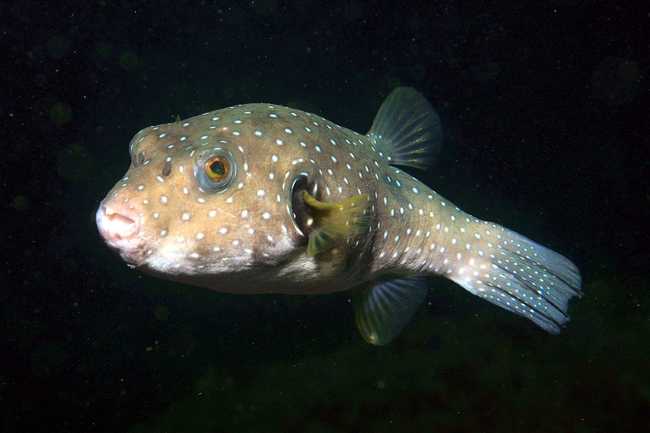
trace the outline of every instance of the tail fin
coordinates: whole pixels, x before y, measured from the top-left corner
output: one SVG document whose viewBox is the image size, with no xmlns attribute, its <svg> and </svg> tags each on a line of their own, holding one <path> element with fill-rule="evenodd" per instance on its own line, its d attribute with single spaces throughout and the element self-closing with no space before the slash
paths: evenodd
<svg viewBox="0 0 650 433">
<path fill-rule="evenodd" d="M 578 268 L 565 257 L 515 232 L 492 223 L 482 222 L 473 236 L 480 240 L 478 246 L 478 256 L 473 256 L 466 265 L 450 278 L 472 293 L 507 310 L 530 319 L 537 325 L 551 333 L 559 333 L 561 329 L 569 320 L 567 313 L 569 300 L 575 296 L 581 296 L 581 279 Z"/>
</svg>

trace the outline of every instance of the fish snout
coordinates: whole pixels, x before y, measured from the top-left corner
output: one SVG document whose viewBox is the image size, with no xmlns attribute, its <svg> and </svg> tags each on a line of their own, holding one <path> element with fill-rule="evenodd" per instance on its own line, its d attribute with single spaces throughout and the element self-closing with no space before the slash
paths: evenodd
<svg viewBox="0 0 650 433">
<path fill-rule="evenodd" d="M 108 243 L 118 243 L 121 241 L 127 241 L 136 237 L 140 231 L 139 217 L 136 211 L 125 206 L 118 206 L 102 203 L 97 210 L 96 217 L 97 226 L 100 233 Z"/>
</svg>

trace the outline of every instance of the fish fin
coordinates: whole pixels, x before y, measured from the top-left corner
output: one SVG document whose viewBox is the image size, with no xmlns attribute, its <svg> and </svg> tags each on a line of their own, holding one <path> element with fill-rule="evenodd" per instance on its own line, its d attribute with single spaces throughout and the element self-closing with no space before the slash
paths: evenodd
<svg viewBox="0 0 650 433">
<path fill-rule="evenodd" d="M 355 322 L 360 333 L 367 342 L 374 345 L 385 345 L 394 339 L 407 324 L 424 300 L 428 290 L 425 280 L 421 277 L 411 277 L 384 281 L 374 286 L 363 289 L 355 298 Z"/>
<path fill-rule="evenodd" d="M 314 256 L 330 250 L 365 231 L 368 226 L 367 208 L 369 200 L 367 195 L 355 195 L 339 202 L 321 202 L 304 190 L 303 197 L 305 204 L 311 208 L 314 219 L 315 228 L 309 235 L 307 250 L 308 255 Z"/>
<path fill-rule="evenodd" d="M 442 141 L 442 134 L 440 118 L 428 102 L 419 92 L 409 87 L 399 87 L 394 90 L 384 101 L 374 119 L 372 126 L 367 135 L 377 150 L 385 155 L 391 165 L 409 166 L 421 169 L 425 169 L 430 166 L 440 149 Z"/>
<path fill-rule="evenodd" d="M 479 248 L 483 249 L 483 256 L 475 256 L 469 263 L 465 263 L 467 270 L 461 273 L 455 272 L 451 279 L 472 293 L 500 307 L 529 319 L 549 333 L 557 334 L 570 319 L 567 313 L 569 300 L 575 296 L 581 296 L 581 278 L 578 268 L 567 258 L 515 232 L 494 224 L 483 222 L 488 230 L 479 230 L 483 235 Z"/>
</svg>

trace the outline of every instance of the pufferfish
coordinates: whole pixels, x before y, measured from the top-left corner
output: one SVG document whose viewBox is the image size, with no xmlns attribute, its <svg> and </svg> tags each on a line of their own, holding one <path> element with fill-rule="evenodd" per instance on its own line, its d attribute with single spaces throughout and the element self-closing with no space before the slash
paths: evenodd
<svg viewBox="0 0 650 433">
<path fill-rule="evenodd" d="M 471 293 L 531 321 L 550 333 L 558 333 L 568 320 L 568 300 L 581 294 L 581 276 L 572 261 L 507 228 L 473 217 L 398 167 L 428 168 L 442 145 L 441 120 L 426 99 L 411 87 L 395 89 L 383 102 L 368 133 L 363 135 L 311 113 L 274 104 L 256 103 L 229 107 L 171 123 L 148 127 L 138 132 L 129 143 L 131 166 L 99 205 L 95 218 L 101 236 L 131 267 L 169 280 L 228 293 L 319 294 L 353 290 L 355 321 L 362 337 L 371 344 L 384 345 L 397 336 L 423 302 L 433 275 L 447 277 Z"/>
</svg>

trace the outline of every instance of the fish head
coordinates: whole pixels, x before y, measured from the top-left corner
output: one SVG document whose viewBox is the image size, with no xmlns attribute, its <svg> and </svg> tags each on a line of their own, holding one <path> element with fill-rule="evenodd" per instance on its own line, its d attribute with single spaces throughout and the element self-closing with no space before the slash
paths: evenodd
<svg viewBox="0 0 650 433">
<path fill-rule="evenodd" d="M 213 288 L 215 276 L 241 275 L 252 269 L 260 276 L 260 268 L 275 266 L 297 251 L 305 251 L 305 233 L 300 229 L 302 212 L 295 210 L 298 191 L 307 189 L 307 175 L 296 162 L 307 160 L 300 147 L 289 150 L 282 144 L 282 128 L 268 121 L 266 114 L 257 116 L 243 105 L 239 109 L 221 110 L 178 122 L 146 128 L 136 134 L 130 144 L 131 164 L 125 176 L 120 179 L 100 204 L 96 214 L 97 226 L 106 243 L 118 252 L 129 265 L 165 278 L 184 281 Z M 236 291 L 222 286 L 222 291 Z"/>
</svg>

